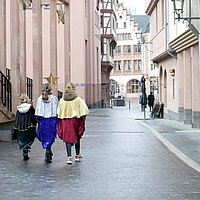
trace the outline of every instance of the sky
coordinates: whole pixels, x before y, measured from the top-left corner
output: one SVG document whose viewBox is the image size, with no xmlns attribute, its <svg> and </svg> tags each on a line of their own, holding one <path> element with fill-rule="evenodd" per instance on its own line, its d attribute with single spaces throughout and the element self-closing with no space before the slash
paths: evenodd
<svg viewBox="0 0 200 200">
<path fill-rule="evenodd" d="M 125 7 L 126 7 L 131 10 L 132 14 L 141 15 L 145 15 L 145 0 L 119 0 L 120 4 L 121 2 L 124 3 Z"/>
</svg>

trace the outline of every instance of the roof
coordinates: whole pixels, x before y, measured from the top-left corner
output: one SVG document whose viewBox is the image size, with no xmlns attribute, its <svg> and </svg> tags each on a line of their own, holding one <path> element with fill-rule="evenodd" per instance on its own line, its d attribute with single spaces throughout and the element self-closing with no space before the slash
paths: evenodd
<svg viewBox="0 0 200 200">
<path fill-rule="evenodd" d="M 148 33 L 150 32 L 149 28 L 150 18 L 148 15 L 132 15 L 133 20 L 137 23 L 138 23 L 139 30 L 140 29 L 142 29 L 142 33 Z"/>
</svg>

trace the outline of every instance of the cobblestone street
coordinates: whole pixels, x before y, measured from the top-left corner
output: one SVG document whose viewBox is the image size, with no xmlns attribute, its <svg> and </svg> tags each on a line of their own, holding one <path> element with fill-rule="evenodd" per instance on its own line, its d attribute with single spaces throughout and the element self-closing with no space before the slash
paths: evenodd
<svg viewBox="0 0 200 200">
<path fill-rule="evenodd" d="M 141 115 L 140 111 L 136 112 L 138 108 L 134 108 L 130 110 L 126 107 L 116 107 L 112 109 L 91 110 L 87 120 L 86 133 L 81 142 L 82 147 L 83 161 L 79 163 L 74 163 L 70 166 L 66 164 L 66 153 L 64 145 L 58 137 L 53 147 L 53 163 L 47 165 L 44 162 L 44 152 L 39 142 L 36 139 L 30 154 L 31 159 L 27 162 L 23 161 L 20 151 L 15 140 L 11 143 L 7 142 L 0 142 L 0 155 L 1 159 L 0 164 L 0 180 L 1 184 L 0 191 L 0 199 L 4 199 L 9 200 L 13 199 L 20 200 L 28 200 L 45 199 L 52 200 L 57 199 L 62 200 L 66 199 L 71 200 L 118 200 L 122 199 L 133 200 L 166 200 L 170 199 L 175 200 L 195 200 L 200 199 L 200 174 L 181 161 L 178 157 L 171 152 L 146 128 L 133 119 Z"/>
</svg>

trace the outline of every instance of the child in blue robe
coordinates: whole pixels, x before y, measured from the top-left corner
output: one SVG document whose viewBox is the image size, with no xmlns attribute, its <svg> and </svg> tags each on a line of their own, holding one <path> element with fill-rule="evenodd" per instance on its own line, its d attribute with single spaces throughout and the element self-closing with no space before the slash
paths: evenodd
<svg viewBox="0 0 200 200">
<path fill-rule="evenodd" d="M 45 83 L 43 87 L 42 94 L 37 100 L 35 116 L 36 114 L 36 117 L 38 126 L 37 133 L 37 137 L 38 139 L 42 144 L 43 149 L 46 149 L 45 159 L 46 163 L 51 163 L 53 154 L 51 148 L 55 140 L 57 132 L 57 109 L 58 101 L 57 97 L 52 94 L 51 91 L 51 86 L 49 83 Z"/>
</svg>

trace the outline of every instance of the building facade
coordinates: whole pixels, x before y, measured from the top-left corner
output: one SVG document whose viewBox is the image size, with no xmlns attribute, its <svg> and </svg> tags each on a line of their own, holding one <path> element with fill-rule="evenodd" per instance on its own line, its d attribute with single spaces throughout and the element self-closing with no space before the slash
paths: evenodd
<svg viewBox="0 0 200 200">
<path fill-rule="evenodd" d="M 141 92 L 140 85 L 140 81 L 143 74 L 147 80 L 146 82 L 147 94 L 150 90 L 149 82 L 150 58 L 151 47 L 148 41 L 148 35 L 147 26 L 149 22 L 149 17 L 144 15 L 140 16 L 132 16 L 130 12 L 126 9 L 121 2 L 117 7 L 117 30 L 116 28 L 117 36 L 117 44 L 115 52 L 114 57 L 115 64 L 110 76 L 111 82 L 111 94 L 117 96 L 122 96 L 128 98 L 138 98 Z M 142 41 L 138 40 L 136 33 L 141 33 Z M 141 22 L 139 25 L 139 21 Z"/>
<path fill-rule="evenodd" d="M 103 107 L 110 107 L 110 98 L 109 94 L 110 90 L 109 89 L 110 85 L 110 81 L 109 76 L 110 78 L 110 73 L 114 66 L 114 58 L 113 60 L 114 54 L 114 50 L 116 46 L 117 42 L 116 33 L 116 19 L 117 21 L 116 14 L 116 7 L 118 4 L 118 0 L 101 0 L 99 6 L 100 6 L 101 20 L 101 82 L 102 86 L 101 91 L 103 102 Z"/>
<path fill-rule="evenodd" d="M 9 0 L 2 0 L 0 3 L 0 50 L 1 54 L 0 58 L 1 84 L 1 94 L 0 99 L 2 110 L 5 108 L 15 113 L 16 108 L 21 93 L 28 93 L 35 106 L 38 96 L 41 94 L 42 84 L 48 81 L 43 77 L 50 77 L 51 72 L 53 77 L 57 78 L 56 85 L 53 89 L 53 93 L 61 97 L 63 91 L 67 83 L 72 82 L 76 84 L 78 92 L 86 101 L 89 106 L 98 106 L 101 99 L 101 63 L 100 58 L 101 54 L 100 50 L 101 46 L 100 29 L 100 12 L 97 6 L 98 1 L 88 0 L 83 1 L 81 0 L 72 1 L 68 0 L 43 0 L 25 1 L 17 0 L 13 1 Z M 9 119 L 8 113 L 2 115 Z"/>
<path fill-rule="evenodd" d="M 146 12 L 151 18 L 151 29 L 152 51 L 153 51 L 151 59 L 159 68 L 159 86 L 160 100 L 165 104 L 165 116 L 174 119 L 182 121 L 186 124 L 190 124 L 194 127 L 200 127 L 200 104 L 198 103 L 200 100 L 200 92 L 199 88 L 200 82 L 199 59 L 199 47 L 198 36 L 195 30 L 199 30 L 199 20 L 175 20 L 176 15 L 174 15 L 173 1 L 169 0 L 146 0 Z M 185 2 L 184 11 L 183 16 L 189 16 L 189 12 L 193 16 L 199 16 L 199 0 L 193 0 L 191 6 L 191 13 L 189 10 L 189 1 Z"/>
</svg>

